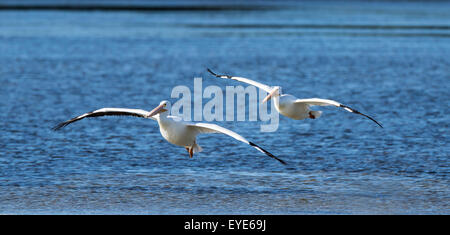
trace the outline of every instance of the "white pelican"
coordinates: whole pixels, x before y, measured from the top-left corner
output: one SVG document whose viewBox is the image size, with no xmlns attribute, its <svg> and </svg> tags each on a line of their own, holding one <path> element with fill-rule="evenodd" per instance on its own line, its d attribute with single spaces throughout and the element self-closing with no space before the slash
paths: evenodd
<svg viewBox="0 0 450 235">
<path fill-rule="evenodd" d="M 240 135 L 230 130 L 214 124 L 202 123 L 196 123 L 184 122 L 179 116 L 169 116 L 168 105 L 170 106 L 170 102 L 166 101 L 162 101 L 159 105 L 150 112 L 140 109 L 114 108 L 104 108 L 86 113 L 59 124 L 52 129 L 57 130 L 79 120 L 89 117 L 109 116 L 118 115 L 136 116 L 143 118 L 149 118 L 157 121 L 159 125 L 161 135 L 169 142 L 175 145 L 185 147 L 188 152 L 190 157 L 192 158 L 194 153 L 202 151 L 202 149 L 196 142 L 196 135 L 203 133 L 221 133 L 230 136 L 255 148 L 259 151 L 277 160 L 283 164 L 287 164 L 285 162 L 252 142 L 249 141 Z"/>
<path fill-rule="evenodd" d="M 267 85 L 245 78 L 226 75 L 219 75 L 213 72 L 209 69 L 206 70 L 216 77 L 221 78 L 236 80 L 242 82 L 255 86 L 269 93 L 263 100 L 263 103 L 267 101 L 271 98 L 273 98 L 275 102 L 275 107 L 279 113 L 283 115 L 296 120 L 300 120 L 308 118 L 315 119 L 320 117 L 323 111 L 315 111 L 310 109 L 311 106 L 334 106 L 343 108 L 348 111 L 357 114 L 364 116 L 368 118 L 377 124 L 381 127 L 383 126 L 371 117 L 338 102 L 333 100 L 316 98 L 302 99 L 298 99 L 292 95 L 286 94 L 282 94 L 280 86 L 271 87 Z"/>
</svg>

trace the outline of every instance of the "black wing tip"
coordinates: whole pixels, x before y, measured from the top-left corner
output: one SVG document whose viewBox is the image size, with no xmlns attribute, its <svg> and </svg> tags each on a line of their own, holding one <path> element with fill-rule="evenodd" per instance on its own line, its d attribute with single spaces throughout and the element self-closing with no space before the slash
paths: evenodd
<svg viewBox="0 0 450 235">
<path fill-rule="evenodd" d="M 373 121 L 382 128 L 384 129 L 384 128 L 381 124 L 374 120 Z"/>
<path fill-rule="evenodd" d="M 250 145 L 259 149 L 263 151 L 264 153 L 270 157 L 271 157 L 277 160 L 284 165 L 286 165 L 288 164 L 284 161 L 275 156 L 266 150 L 257 145 L 252 142 L 249 141 L 249 145 Z"/>
<path fill-rule="evenodd" d="M 221 77 L 219 75 L 215 73 L 211 70 L 208 68 L 207 67 L 207 71 L 213 75 L 217 77 Z"/>
<path fill-rule="evenodd" d="M 341 104 L 340 103 L 340 107 L 344 108 L 348 108 L 349 109 L 354 113 L 359 114 L 366 117 L 367 118 L 371 120 L 376 123 L 376 124 L 382 128 L 384 128 L 380 123 L 371 117 L 360 112 L 359 111 L 352 108 L 348 106 Z"/>
<path fill-rule="evenodd" d="M 60 123 L 52 128 L 53 131 L 57 131 L 64 127 L 68 125 L 70 123 L 65 122 L 61 122 L 63 123 Z"/>
<path fill-rule="evenodd" d="M 61 129 L 63 126 L 59 125 L 55 126 L 51 128 L 53 131 L 57 131 Z"/>
<path fill-rule="evenodd" d="M 213 75 L 214 76 L 220 78 L 232 78 L 232 76 L 226 75 L 220 75 L 215 73 L 211 70 L 208 68 L 207 67 L 207 71 Z"/>
<path fill-rule="evenodd" d="M 278 161 L 284 165 L 286 165 L 288 164 L 284 161 L 278 158 L 276 158 Z"/>
</svg>

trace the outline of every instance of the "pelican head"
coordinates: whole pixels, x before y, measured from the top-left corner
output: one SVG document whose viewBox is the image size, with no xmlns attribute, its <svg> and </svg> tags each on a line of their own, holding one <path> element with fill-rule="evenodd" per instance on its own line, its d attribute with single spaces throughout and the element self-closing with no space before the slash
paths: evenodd
<svg viewBox="0 0 450 235">
<path fill-rule="evenodd" d="M 170 109 L 170 102 L 166 100 L 164 100 L 160 102 L 160 103 L 157 107 L 150 111 L 150 114 L 149 112 L 148 117 L 151 117 L 161 113 L 165 113 L 168 114 L 168 112 Z"/>
<path fill-rule="evenodd" d="M 262 103 L 264 103 L 269 100 L 269 99 L 273 97 L 277 97 L 281 95 L 281 87 L 277 86 L 275 86 L 269 94 L 263 99 Z"/>
</svg>

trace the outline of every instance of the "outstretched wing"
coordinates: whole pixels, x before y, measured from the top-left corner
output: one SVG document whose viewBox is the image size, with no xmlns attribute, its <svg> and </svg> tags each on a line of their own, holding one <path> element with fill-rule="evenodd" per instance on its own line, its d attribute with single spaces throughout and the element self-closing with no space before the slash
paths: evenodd
<svg viewBox="0 0 450 235">
<path fill-rule="evenodd" d="M 52 129 L 54 130 L 58 130 L 72 123 L 83 119 L 89 117 L 110 116 L 134 116 L 144 118 L 148 118 L 148 116 L 149 112 L 141 109 L 137 109 L 117 108 L 103 108 L 97 110 L 80 115 L 69 120 L 64 122 L 62 122 L 57 125 Z M 154 116 L 150 118 L 155 120 Z"/>
<path fill-rule="evenodd" d="M 269 93 L 273 90 L 273 88 L 267 85 L 254 81 L 250 79 L 239 77 L 232 76 L 226 75 L 219 75 L 213 72 L 208 68 L 207 71 L 211 73 L 213 75 L 219 78 L 230 79 L 235 80 L 249 84 L 257 87 Z"/>
<path fill-rule="evenodd" d="M 309 99 L 298 99 L 294 102 L 297 103 L 307 104 L 313 106 L 334 106 L 342 108 L 350 112 L 361 115 L 366 117 L 374 122 L 382 128 L 384 127 L 374 119 L 371 117 L 358 111 L 340 103 L 333 100 L 324 99 L 316 98 L 311 98 Z"/>
<path fill-rule="evenodd" d="M 259 151 L 277 160 L 283 164 L 287 163 L 278 158 L 269 152 L 265 150 L 259 146 L 249 141 L 240 135 L 230 130 L 214 124 L 204 123 L 190 123 L 189 122 L 188 127 L 193 128 L 199 133 L 220 133 L 225 134 L 249 145 L 255 148 Z"/>
</svg>

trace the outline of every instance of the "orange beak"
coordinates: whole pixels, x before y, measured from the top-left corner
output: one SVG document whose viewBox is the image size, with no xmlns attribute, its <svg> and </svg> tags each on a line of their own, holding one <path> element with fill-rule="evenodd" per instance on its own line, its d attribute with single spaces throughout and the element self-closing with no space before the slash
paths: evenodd
<svg viewBox="0 0 450 235">
<path fill-rule="evenodd" d="M 153 110 L 152 109 L 148 115 L 148 117 L 151 117 L 159 113 L 167 111 L 168 110 L 164 109 L 164 104 L 161 104 L 155 108 Z"/>
<path fill-rule="evenodd" d="M 269 93 L 263 100 L 262 103 L 264 103 L 268 101 L 275 93 L 277 90 L 278 89 L 275 89 Z"/>
</svg>

